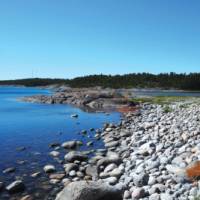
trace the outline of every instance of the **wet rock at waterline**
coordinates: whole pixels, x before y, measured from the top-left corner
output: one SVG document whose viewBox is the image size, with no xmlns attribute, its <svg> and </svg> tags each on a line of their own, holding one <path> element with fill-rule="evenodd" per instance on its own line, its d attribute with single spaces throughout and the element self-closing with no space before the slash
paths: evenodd
<svg viewBox="0 0 200 200">
<path fill-rule="evenodd" d="M 11 167 L 6 169 L 3 171 L 4 174 L 11 173 L 15 172 L 16 168 L 15 167 Z"/>
<path fill-rule="evenodd" d="M 44 171 L 47 173 L 50 173 L 55 172 L 56 169 L 55 166 L 51 165 L 47 165 L 44 167 Z"/>
<path fill-rule="evenodd" d="M 71 118 L 78 118 L 78 114 L 73 114 L 72 113 Z"/>
<path fill-rule="evenodd" d="M 61 146 L 66 149 L 75 149 L 77 147 L 82 145 L 82 142 L 80 141 L 67 141 L 69 142 L 64 142 Z"/>
<path fill-rule="evenodd" d="M 69 162 L 74 162 L 76 160 L 80 161 L 84 161 L 88 159 L 87 155 L 84 154 L 84 153 L 76 151 L 72 151 L 68 153 L 65 155 L 65 160 Z"/>
<path fill-rule="evenodd" d="M 25 186 L 23 182 L 19 180 L 17 181 L 15 181 L 11 183 L 11 184 L 6 187 L 6 189 L 9 193 L 13 193 L 22 192 L 25 188 Z"/>
</svg>

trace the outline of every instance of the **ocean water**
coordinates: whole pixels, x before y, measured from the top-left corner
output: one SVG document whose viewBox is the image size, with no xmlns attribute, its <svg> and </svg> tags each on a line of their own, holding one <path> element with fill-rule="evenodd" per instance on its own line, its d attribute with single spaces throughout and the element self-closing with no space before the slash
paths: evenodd
<svg viewBox="0 0 200 200">
<path fill-rule="evenodd" d="M 95 133 L 90 131 L 90 128 L 101 128 L 105 122 L 119 123 L 120 118 L 120 114 L 116 112 L 110 113 L 110 115 L 105 115 L 105 113 L 87 113 L 78 108 L 73 107 L 69 105 L 52 105 L 28 103 L 19 100 L 20 97 L 41 94 L 51 95 L 51 91 L 43 89 L 19 87 L 0 87 L 0 180 L 7 184 L 13 181 L 18 177 L 22 178 L 26 185 L 26 190 L 24 194 L 31 193 L 35 194 L 38 192 L 42 193 L 35 199 L 45 199 L 45 194 L 48 195 L 43 191 L 51 190 L 51 186 L 45 186 L 47 179 L 45 179 L 43 173 L 42 178 L 34 179 L 30 178 L 31 174 L 38 171 L 42 171 L 43 166 L 46 164 L 56 164 L 56 162 L 48 155 L 51 150 L 48 145 L 53 142 L 62 142 L 75 139 L 83 141 L 85 143 L 89 141 L 94 140 L 94 147 L 90 148 L 102 148 L 104 144 L 100 141 L 97 141 L 93 138 Z M 2 171 L 6 168 L 15 166 L 16 168 L 15 173 L 7 174 L 3 174 Z M 0 192 L 0 199 L 7 199 L 11 198 L 6 192 Z M 88 135 L 84 136 L 80 133 L 83 129 L 88 131 Z M 70 115 L 75 113 L 80 116 L 76 119 L 71 118 Z M 16 151 L 20 147 L 25 147 L 25 151 Z M 80 148 L 86 150 L 87 149 L 86 145 Z M 26 161 L 22 165 L 20 161 Z"/>
</svg>

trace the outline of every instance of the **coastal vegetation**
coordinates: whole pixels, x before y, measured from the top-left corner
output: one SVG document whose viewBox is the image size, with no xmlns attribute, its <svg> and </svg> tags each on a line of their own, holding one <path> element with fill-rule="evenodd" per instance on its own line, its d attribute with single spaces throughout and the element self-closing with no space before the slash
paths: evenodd
<svg viewBox="0 0 200 200">
<path fill-rule="evenodd" d="M 136 103 L 149 103 L 154 104 L 165 105 L 175 102 L 180 102 L 192 99 L 193 101 L 196 100 L 200 99 L 200 98 L 196 97 L 178 96 L 160 96 L 150 97 L 146 96 L 148 97 L 136 97 L 129 100 Z M 184 105 L 186 104 L 182 105 L 180 106 L 186 106 Z"/>
<path fill-rule="evenodd" d="M 122 75 L 94 75 L 79 77 L 71 79 L 45 79 L 35 78 L 15 80 L 10 80 L 0 81 L 0 85 L 13 85 L 36 86 L 46 86 L 54 84 L 62 85 L 63 84 L 69 85 L 71 87 L 80 87 L 78 88 L 87 87 L 91 87 L 100 86 L 104 88 L 149 88 L 173 89 L 187 90 L 198 91 L 200 90 L 200 73 L 180 74 L 174 73 L 173 72 L 169 73 L 154 74 L 146 73 L 134 73 Z"/>
</svg>

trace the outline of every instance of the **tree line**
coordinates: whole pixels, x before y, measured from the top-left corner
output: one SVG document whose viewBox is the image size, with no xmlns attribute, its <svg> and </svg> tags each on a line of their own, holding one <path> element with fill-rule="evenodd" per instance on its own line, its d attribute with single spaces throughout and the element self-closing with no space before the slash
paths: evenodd
<svg viewBox="0 0 200 200">
<path fill-rule="evenodd" d="M 72 87 L 91 87 L 100 86 L 104 88 L 108 87 L 111 88 L 151 88 L 172 89 L 195 90 L 200 90 L 200 73 L 180 74 L 175 73 L 171 72 L 172 73 L 149 74 L 151 73 L 134 73 L 122 75 L 92 75 L 74 78 L 75 79 L 38 79 L 40 78 L 28 79 L 14 80 L 0 81 L 0 85 L 13 85 L 36 86 L 46 86 L 54 84 L 62 85 L 64 84 L 68 85 Z"/>
</svg>

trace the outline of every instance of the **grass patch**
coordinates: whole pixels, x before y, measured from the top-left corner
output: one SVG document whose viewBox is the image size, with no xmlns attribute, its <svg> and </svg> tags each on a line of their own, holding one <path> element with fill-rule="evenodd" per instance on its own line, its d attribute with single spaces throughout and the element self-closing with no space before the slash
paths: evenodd
<svg viewBox="0 0 200 200">
<path fill-rule="evenodd" d="M 155 97 L 144 97 L 134 98 L 129 101 L 131 101 L 137 103 L 149 103 L 162 105 L 169 104 L 174 102 L 178 102 L 185 101 L 191 99 L 193 99 L 193 97 L 188 97 L 172 96 L 157 96 Z"/>
<path fill-rule="evenodd" d="M 169 113 L 173 111 L 171 107 L 167 106 L 165 106 L 163 111 L 165 112 L 163 113 Z"/>
</svg>

